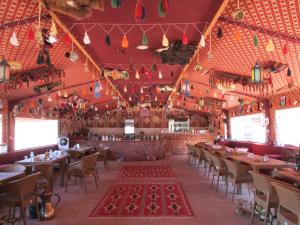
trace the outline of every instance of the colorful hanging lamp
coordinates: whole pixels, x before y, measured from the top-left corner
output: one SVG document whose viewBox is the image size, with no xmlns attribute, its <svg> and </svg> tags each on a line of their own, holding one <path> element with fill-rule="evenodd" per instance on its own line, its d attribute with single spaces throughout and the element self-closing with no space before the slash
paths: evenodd
<svg viewBox="0 0 300 225">
<path fill-rule="evenodd" d="M 5 82 L 9 80 L 10 76 L 10 66 L 6 60 L 4 58 L 0 63 L 0 82 Z"/>
<path fill-rule="evenodd" d="M 163 34 L 162 42 L 162 46 L 164 47 L 168 47 L 169 45 L 169 41 L 166 35 L 167 34 Z"/>
<path fill-rule="evenodd" d="M 268 42 L 265 47 L 266 52 L 272 52 L 275 48 L 274 44 L 271 38 L 270 40 L 269 38 Z"/>
<path fill-rule="evenodd" d="M 91 42 L 88 34 L 86 33 L 88 32 L 85 32 L 83 40 L 84 44 L 88 45 L 92 43 Z"/>
<path fill-rule="evenodd" d="M 10 42 L 13 46 L 18 47 L 19 46 L 19 42 L 17 36 L 15 32 L 14 31 L 10 39 Z"/>
<path fill-rule="evenodd" d="M 185 46 L 186 45 L 189 43 L 188 37 L 185 31 L 184 30 L 182 37 L 182 42 Z"/>
<path fill-rule="evenodd" d="M 260 83 L 262 80 L 262 68 L 261 66 L 257 61 L 253 67 L 252 66 L 251 75 L 251 79 L 253 83 Z"/>
<path fill-rule="evenodd" d="M 135 76 L 136 79 L 140 79 L 139 71 L 137 69 Z"/>
<path fill-rule="evenodd" d="M 238 29 L 234 34 L 234 39 L 238 42 L 240 42 L 242 38 L 242 35 L 240 30 Z"/>
<path fill-rule="evenodd" d="M 132 101 L 132 99 L 130 95 L 129 97 L 129 101 Z"/>
<path fill-rule="evenodd" d="M 238 21 L 241 21 L 245 16 L 245 12 L 241 9 L 240 8 L 239 4 L 239 0 L 237 0 L 237 9 L 233 12 L 232 16 L 234 17 L 232 18 Z"/>
<path fill-rule="evenodd" d="M 288 49 L 287 44 L 285 44 L 282 50 L 282 53 L 285 55 L 289 54 L 288 53 Z"/>
<path fill-rule="evenodd" d="M 124 34 L 122 39 L 122 43 L 121 44 L 122 48 L 128 48 L 129 47 L 129 43 L 126 35 Z"/>
<path fill-rule="evenodd" d="M 100 98 L 101 96 L 101 88 L 102 90 L 100 82 L 96 81 L 95 83 L 94 92 L 94 97 L 96 98 Z"/>
<path fill-rule="evenodd" d="M 35 37 L 35 34 L 32 28 L 33 27 L 30 27 L 28 32 L 27 36 L 30 41 L 33 41 Z"/>
<path fill-rule="evenodd" d="M 255 34 L 253 38 L 254 47 L 256 47 L 257 49 L 258 45 L 258 36 Z"/>
<path fill-rule="evenodd" d="M 159 79 L 162 79 L 163 77 L 163 75 L 161 71 L 159 71 L 159 76 L 158 74 Z"/>
<path fill-rule="evenodd" d="M 148 43 L 148 38 L 146 34 L 147 33 L 143 33 L 142 38 L 141 45 L 137 46 L 137 49 L 141 50 L 145 50 L 149 48 Z"/>
</svg>

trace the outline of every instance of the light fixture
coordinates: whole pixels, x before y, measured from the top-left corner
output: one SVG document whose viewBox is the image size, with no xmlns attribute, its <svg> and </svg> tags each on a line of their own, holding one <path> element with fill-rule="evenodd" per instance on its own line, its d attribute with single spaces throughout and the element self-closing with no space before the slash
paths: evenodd
<svg viewBox="0 0 300 225">
<path fill-rule="evenodd" d="M 88 45 L 91 44 L 90 38 L 89 37 L 87 33 L 88 32 L 85 32 L 83 40 L 84 44 Z"/>
<path fill-rule="evenodd" d="M 10 76 L 10 66 L 6 60 L 4 58 L 0 63 L 0 82 L 4 82 L 9 80 Z"/>
<path fill-rule="evenodd" d="M 252 66 L 251 74 L 251 78 L 253 83 L 260 83 L 262 79 L 262 70 L 261 66 L 257 61 L 253 67 Z"/>
</svg>

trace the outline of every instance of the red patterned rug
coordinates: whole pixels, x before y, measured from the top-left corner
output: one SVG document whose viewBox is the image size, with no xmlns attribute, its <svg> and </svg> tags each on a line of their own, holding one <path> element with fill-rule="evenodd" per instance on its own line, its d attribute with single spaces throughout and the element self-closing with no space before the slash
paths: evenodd
<svg viewBox="0 0 300 225">
<path fill-rule="evenodd" d="M 181 185 L 182 184 L 177 183 L 175 184 L 116 184 L 112 186 L 92 212 L 89 217 L 191 217 L 193 214 Z"/>
<path fill-rule="evenodd" d="M 164 166 L 123 166 L 117 176 L 119 178 L 166 178 L 175 177 L 175 176 L 170 166 L 166 165 L 162 165 Z"/>
</svg>

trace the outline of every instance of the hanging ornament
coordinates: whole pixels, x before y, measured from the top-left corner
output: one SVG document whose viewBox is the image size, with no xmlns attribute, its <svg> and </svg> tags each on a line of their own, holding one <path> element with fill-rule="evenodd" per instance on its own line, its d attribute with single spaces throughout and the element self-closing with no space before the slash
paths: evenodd
<svg viewBox="0 0 300 225">
<path fill-rule="evenodd" d="M 100 98 L 101 96 L 101 90 L 102 88 L 100 82 L 96 81 L 95 83 L 94 92 L 94 97 L 96 98 Z"/>
<path fill-rule="evenodd" d="M 69 35 L 67 34 L 66 34 L 63 39 L 63 41 L 66 45 L 70 45 L 71 44 L 71 40 Z"/>
<path fill-rule="evenodd" d="M 256 34 L 255 34 L 253 39 L 254 43 L 254 47 L 258 47 L 258 38 Z"/>
<path fill-rule="evenodd" d="M 127 92 L 127 88 L 125 84 L 124 86 L 124 92 L 126 93 Z"/>
<path fill-rule="evenodd" d="M 107 46 L 110 46 L 111 44 L 111 40 L 109 35 L 107 34 L 105 38 L 105 42 Z"/>
<path fill-rule="evenodd" d="M 153 64 L 151 70 L 153 71 L 151 72 L 156 72 L 157 70 L 157 65 L 155 64 Z"/>
<path fill-rule="evenodd" d="M 287 44 L 285 44 L 282 51 L 283 55 L 287 55 L 288 51 L 288 49 Z"/>
<path fill-rule="evenodd" d="M 10 39 L 10 42 L 13 46 L 18 47 L 19 46 L 19 42 L 17 36 L 15 32 L 14 31 Z"/>
<path fill-rule="evenodd" d="M 290 67 L 288 67 L 287 73 L 287 77 L 291 77 L 292 73 Z"/>
<path fill-rule="evenodd" d="M 132 101 L 132 99 L 130 95 L 129 97 L 129 101 Z"/>
<path fill-rule="evenodd" d="M 53 19 L 52 20 L 50 31 L 50 34 L 49 32 L 50 36 L 56 37 L 58 32 L 57 31 L 56 23 L 55 23 Z"/>
<path fill-rule="evenodd" d="M 217 33 L 217 38 L 220 38 L 218 39 L 222 38 L 222 31 L 221 27 L 219 27 Z"/>
<path fill-rule="evenodd" d="M 83 40 L 84 44 L 89 45 L 91 42 L 89 37 L 87 33 L 88 32 L 85 32 Z"/>
<path fill-rule="evenodd" d="M 140 79 L 139 71 L 137 69 L 135 76 L 136 79 Z"/>
<path fill-rule="evenodd" d="M 190 82 L 187 78 L 185 81 L 185 89 L 184 87 L 185 91 L 184 93 L 185 97 L 190 97 Z"/>
<path fill-rule="evenodd" d="M 200 45 L 202 48 L 205 48 L 205 38 L 203 34 L 201 34 Z"/>
<path fill-rule="evenodd" d="M 235 20 L 240 21 L 245 17 L 245 12 L 241 9 L 240 8 L 239 4 L 239 0 L 237 0 L 237 8 L 233 13 L 232 15 Z"/>
<path fill-rule="evenodd" d="M 273 39 L 269 39 L 267 45 L 265 47 L 266 52 L 272 52 L 275 48 L 274 44 L 272 40 Z"/>
<path fill-rule="evenodd" d="M 137 0 L 137 2 L 135 8 L 135 20 L 138 21 L 143 20 L 145 17 L 145 9 L 143 5 L 141 0 Z"/>
<path fill-rule="evenodd" d="M 159 71 L 159 76 L 158 74 L 159 79 L 162 79 L 163 77 L 163 75 L 161 71 Z"/>
<path fill-rule="evenodd" d="M 107 103 L 106 104 L 106 108 L 108 108 L 109 107 Z"/>
<path fill-rule="evenodd" d="M 157 96 L 155 96 L 155 100 L 157 103 L 158 99 Z"/>
<path fill-rule="evenodd" d="M 122 42 L 121 44 L 122 48 L 128 48 L 129 47 L 129 43 L 126 35 L 123 35 Z"/>
<path fill-rule="evenodd" d="M 119 8 L 121 5 L 121 0 L 111 0 L 111 4 L 112 8 Z"/>
<path fill-rule="evenodd" d="M 51 96 L 52 95 L 48 95 L 48 102 L 52 102 L 53 100 Z"/>
<path fill-rule="evenodd" d="M 242 41 L 241 40 L 241 33 L 239 29 L 234 33 L 234 39 L 238 42 Z"/>
<path fill-rule="evenodd" d="M 196 55 L 197 59 L 197 62 L 194 67 L 194 70 L 197 72 L 201 71 L 202 67 L 199 60 L 199 51 L 197 51 Z"/>
<path fill-rule="evenodd" d="M 160 17 L 165 17 L 165 13 L 168 11 L 169 5 L 169 1 L 167 0 L 160 0 L 158 6 L 158 13 Z"/>
<path fill-rule="evenodd" d="M 261 66 L 257 61 L 253 67 L 252 66 L 251 74 L 251 78 L 253 83 L 259 83 L 263 80 L 262 75 L 262 68 Z"/>
<path fill-rule="evenodd" d="M 162 42 L 162 46 L 164 47 L 168 47 L 169 45 L 169 41 L 166 35 L 167 34 L 163 34 Z"/>
<path fill-rule="evenodd" d="M 66 98 L 68 98 L 68 94 L 66 90 L 65 89 L 63 97 Z"/>
<path fill-rule="evenodd" d="M 28 35 L 28 39 L 31 41 L 34 40 L 35 36 L 33 29 L 30 27 L 27 35 Z"/>
<path fill-rule="evenodd" d="M 144 87 L 141 87 L 140 92 L 142 95 L 144 93 L 143 88 Z"/>
<path fill-rule="evenodd" d="M 187 32 L 183 32 L 182 38 L 182 42 L 185 46 L 186 45 L 189 43 L 188 37 L 186 33 Z"/>
<path fill-rule="evenodd" d="M 148 49 L 149 48 L 148 43 L 148 38 L 146 34 L 147 33 L 143 33 L 141 44 L 142 45 L 137 46 L 137 49 L 142 50 Z"/>
</svg>

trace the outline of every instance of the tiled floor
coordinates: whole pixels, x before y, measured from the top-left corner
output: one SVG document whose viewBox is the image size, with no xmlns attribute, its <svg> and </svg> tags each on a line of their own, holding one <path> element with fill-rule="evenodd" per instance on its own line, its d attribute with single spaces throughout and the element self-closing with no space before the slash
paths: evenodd
<svg viewBox="0 0 300 225">
<path fill-rule="evenodd" d="M 211 180 L 204 178 L 202 169 L 195 169 L 186 164 L 185 156 L 175 156 L 163 161 L 123 163 L 125 162 L 114 162 L 110 163 L 110 169 L 105 169 L 99 164 L 101 168 L 101 182 L 99 190 L 96 189 L 92 177 L 88 182 L 88 194 L 85 194 L 83 189 L 81 190 L 80 185 L 71 185 L 68 193 L 65 193 L 64 188 L 55 186 L 55 191 L 61 195 L 62 200 L 56 210 L 57 213 L 55 219 L 48 221 L 42 223 L 36 220 L 29 219 L 29 224 L 46 224 L 52 225 L 56 224 L 71 225 L 127 225 L 158 225 L 226 225 L 242 225 L 249 224 L 250 214 L 238 215 L 235 212 L 235 204 L 232 203 L 229 196 L 226 198 L 224 195 L 224 182 L 221 182 L 220 191 L 216 193 L 215 188 L 211 188 Z M 117 183 L 124 182 L 124 179 L 115 178 L 122 165 L 171 165 L 176 177 L 172 178 L 154 179 L 129 179 L 125 181 L 129 183 L 140 182 L 146 183 L 149 182 L 181 182 L 195 216 L 186 218 L 87 218 L 95 206 L 106 192 L 111 185 Z M 236 196 L 240 198 L 250 199 L 247 188 L 245 186 L 243 196 Z M 260 223 L 256 220 L 255 225 Z M 231 191 L 231 187 L 228 189 Z"/>
</svg>

